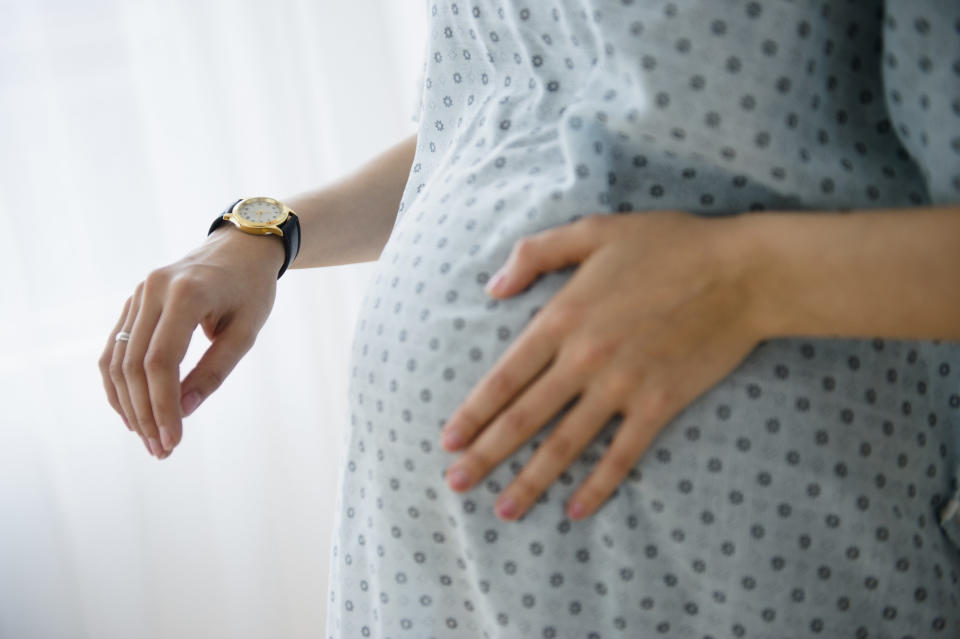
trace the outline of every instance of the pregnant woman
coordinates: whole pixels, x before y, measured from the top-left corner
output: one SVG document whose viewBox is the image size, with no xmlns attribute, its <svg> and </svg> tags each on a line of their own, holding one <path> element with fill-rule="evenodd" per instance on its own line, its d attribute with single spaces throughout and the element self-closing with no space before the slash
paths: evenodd
<svg viewBox="0 0 960 639">
<path fill-rule="evenodd" d="M 222 226 L 185 259 L 152 272 L 128 300 L 100 361 L 108 398 L 149 449 L 163 459 L 181 438 L 182 419 L 216 388 L 251 345 L 272 304 L 278 270 L 379 260 L 357 323 L 350 370 L 350 422 L 342 450 L 326 630 L 329 638 L 912 637 L 960 637 L 960 515 L 956 515 L 960 437 L 960 5 L 951 0 L 883 3 L 590 0 L 429 2 L 429 29 L 417 133 L 336 184 L 283 201 L 299 215 L 303 248 Z M 198 322 L 214 343 L 181 385 L 175 365 Z M 249 288 L 230 288 L 237 267 L 248 273 Z"/>
</svg>

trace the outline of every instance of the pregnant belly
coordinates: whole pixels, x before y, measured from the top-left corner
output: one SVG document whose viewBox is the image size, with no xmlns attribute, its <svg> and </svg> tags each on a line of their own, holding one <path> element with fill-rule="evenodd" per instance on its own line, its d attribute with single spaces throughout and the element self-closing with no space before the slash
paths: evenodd
<svg viewBox="0 0 960 639">
<path fill-rule="evenodd" d="M 955 446 L 947 429 L 932 429 L 929 423 L 937 382 L 925 360 L 906 365 L 908 351 L 923 347 L 934 364 L 938 356 L 933 345 L 890 341 L 880 351 L 867 339 L 805 339 L 772 339 L 754 350 L 741 364 L 666 425 L 650 450 L 638 462 L 607 515 L 625 517 L 650 507 L 654 487 L 681 509 L 713 523 L 723 521 L 730 511 L 731 482 L 741 482 L 740 495 L 753 494 L 758 512 L 785 502 L 818 511 L 846 507 L 862 522 L 868 515 L 857 507 L 858 492 L 883 482 L 882 495 L 907 496 L 900 513 L 925 514 L 930 497 L 946 490 L 949 472 L 937 446 Z M 574 267 L 544 274 L 523 292 L 497 301 L 482 290 L 490 274 L 501 266 L 512 244 L 495 228 L 483 238 L 455 229 L 473 223 L 468 213 L 454 219 L 435 212 L 411 217 L 392 235 L 366 297 L 356 336 L 351 397 L 355 419 L 365 421 L 368 434 L 387 453 L 399 455 L 408 480 L 452 499 L 446 506 L 462 509 L 461 499 L 480 499 L 491 512 L 498 490 L 506 486 L 572 405 L 544 419 L 543 430 L 491 472 L 481 487 L 462 496 L 453 494 L 442 480 L 444 470 L 458 456 L 439 447 L 439 434 L 445 422 L 541 308 L 565 285 Z M 545 509 L 551 518 L 562 517 L 563 502 L 593 469 L 621 420 L 614 414 L 573 467 L 565 471 L 559 488 L 564 498 Z M 885 379 L 892 368 L 901 371 L 896 387 Z M 932 386 L 928 395 L 912 392 L 919 384 Z"/>
<path fill-rule="evenodd" d="M 492 610 L 510 610 L 521 593 L 489 586 L 503 582 L 505 568 L 518 576 L 517 587 L 538 593 L 546 611 L 566 615 L 570 600 L 582 601 L 591 619 L 608 619 L 636 608 L 641 584 L 668 583 L 659 605 L 682 607 L 692 602 L 729 626 L 735 616 L 806 600 L 810 614 L 831 614 L 845 595 L 859 612 L 848 620 L 858 624 L 903 601 L 902 611 L 931 620 L 950 606 L 951 589 L 944 576 L 960 569 L 960 554 L 943 541 L 931 505 L 948 490 L 947 464 L 939 452 L 954 445 L 947 429 L 929 425 L 944 390 L 928 375 L 936 350 L 908 365 L 914 342 L 888 342 L 880 352 L 868 340 L 778 339 L 761 344 L 733 371 L 669 422 L 610 499 L 589 519 L 572 523 L 564 517 L 564 505 L 595 467 L 621 421 L 612 417 L 572 465 L 563 472 L 519 522 L 501 523 L 492 511 L 498 494 L 510 484 L 566 411 L 548 418 L 542 430 L 465 494 L 453 493 L 441 475 L 457 456 L 439 448 L 441 425 L 526 326 L 533 311 L 546 304 L 567 278 L 563 273 L 548 275 L 517 297 L 495 302 L 484 295 L 478 276 L 494 266 L 469 256 L 432 263 L 436 271 L 417 270 L 432 262 L 384 262 L 372 284 L 358 329 L 351 392 L 353 469 L 379 507 L 367 509 L 365 520 L 344 523 L 343 540 L 369 534 L 385 547 L 390 567 L 371 555 L 365 566 L 386 583 L 399 575 L 423 585 L 436 582 L 438 565 L 462 582 L 460 592 L 482 593 Z M 923 381 L 931 393 L 925 398 L 909 392 Z M 891 367 L 900 371 L 895 389 L 886 378 Z M 913 598 L 918 585 L 925 584 L 924 601 Z"/>
<path fill-rule="evenodd" d="M 506 261 L 515 241 L 536 231 L 565 224 L 585 214 L 584 185 L 531 171 L 514 182 L 477 178 L 490 173 L 482 163 L 474 172 L 458 171 L 450 165 L 439 168 L 415 199 L 411 181 L 404 199 L 414 203 L 403 210 L 383 252 L 364 301 L 354 343 L 351 398 L 354 415 L 381 444 L 410 450 L 402 462 L 438 492 L 453 495 L 442 481 L 442 472 L 458 456 L 440 449 L 438 436 L 445 422 L 533 318 L 567 282 L 576 266 L 542 274 L 525 290 L 505 299 L 493 299 L 482 290 L 489 278 Z M 948 429 L 930 429 L 927 414 L 937 409 L 937 384 L 949 385 L 950 379 L 938 380 L 929 367 L 957 354 L 943 352 L 948 346 L 906 341 L 888 341 L 885 350 L 867 339 L 770 339 L 665 426 L 653 447 L 673 452 L 648 451 L 631 474 L 631 482 L 647 476 L 646 500 L 626 485 L 628 498 L 619 502 L 624 514 L 650 503 L 649 485 L 659 481 L 670 496 L 682 480 L 685 491 L 678 506 L 707 513 L 728 497 L 712 479 L 748 476 L 751 488 L 777 502 L 830 494 L 813 505 L 830 508 L 831 485 L 850 499 L 852 480 L 873 484 L 885 465 L 898 468 L 898 445 L 885 431 L 894 422 L 899 437 L 921 441 L 940 438 L 910 455 L 906 474 L 888 473 L 882 481 L 901 482 L 915 497 L 925 483 L 928 497 L 946 488 L 945 460 L 936 455 L 938 443 L 955 448 Z M 496 492 L 505 487 L 572 405 L 545 418 L 542 431 L 491 473 L 482 493 L 491 511 Z M 594 466 L 621 420 L 614 414 L 572 470 L 564 475 L 563 494 L 568 497 Z M 521 163 L 522 152 L 510 162 L 517 166 L 564 165 L 556 147 L 544 142 L 540 151 Z M 892 368 L 901 371 L 896 387 L 884 378 Z M 562 515 L 562 503 L 551 507 L 552 516 Z M 931 387 L 928 394 L 915 393 L 918 384 Z M 904 415 L 902 405 L 913 402 L 914 410 Z M 693 474 L 701 478 L 692 490 Z"/>
<path fill-rule="evenodd" d="M 593 211 L 582 182 L 518 170 L 511 187 L 481 170 L 456 172 L 447 164 L 434 175 L 400 215 L 365 296 L 353 343 L 349 402 L 351 422 L 344 475 L 346 501 L 339 538 L 357 571 L 361 565 L 383 583 L 406 579 L 426 593 L 440 570 L 476 601 L 478 588 L 491 611 L 515 609 L 522 593 L 491 587 L 513 574 L 545 604 L 535 610 L 566 615 L 571 600 L 598 602 L 581 614 L 610 619 L 635 606 L 643 584 L 667 582 L 671 599 L 657 604 L 679 610 L 692 601 L 730 626 L 727 616 L 750 606 L 752 616 L 778 602 L 807 600 L 810 610 L 836 611 L 836 598 L 827 589 L 852 591 L 858 619 L 881 616 L 890 602 L 907 601 L 928 620 L 950 602 L 949 571 L 960 570 L 960 556 L 936 526 L 934 505 L 949 491 L 948 469 L 957 458 L 946 400 L 952 379 L 934 373 L 946 354 L 944 345 L 889 341 L 880 349 L 871 340 L 790 338 L 767 341 L 668 423 L 607 502 L 589 519 L 573 523 L 564 517 L 565 503 L 593 470 L 619 426 L 619 415 L 600 425 L 593 440 L 518 522 L 503 523 L 494 515 L 494 503 L 572 406 L 544 419 L 543 428 L 465 494 L 453 493 L 442 476 L 457 456 L 439 447 L 439 434 L 446 420 L 574 273 L 574 267 L 543 274 L 523 292 L 494 301 L 482 289 L 519 238 Z M 937 584 L 923 601 L 913 600 L 913 583 Z M 434 601 L 451 595 L 439 586 Z"/>
</svg>

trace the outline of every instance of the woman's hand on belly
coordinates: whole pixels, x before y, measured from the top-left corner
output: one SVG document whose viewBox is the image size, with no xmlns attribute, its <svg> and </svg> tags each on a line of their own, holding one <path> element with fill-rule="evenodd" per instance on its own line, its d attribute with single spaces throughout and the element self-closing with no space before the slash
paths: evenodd
<svg viewBox="0 0 960 639">
<path fill-rule="evenodd" d="M 567 504 L 567 515 L 576 520 L 592 514 L 611 495 L 665 425 L 687 405 L 733 371 L 764 337 L 754 314 L 755 303 L 746 284 L 752 264 L 739 234 L 743 216 L 709 218 L 674 210 L 593 215 L 518 240 L 501 271 L 504 276 L 497 289 L 495 276 L 487 293 L 502 298 L 522 292 L 540 273 L 580 264 L 568 282 L 537 314 L 491 370 L 476 385 L 446 423 L 441 437 L 447 451 L 466 449 L 445 474 L 452 489 L 467 491 L 537 432 L 570 400 L 580 397 L 510 485 L 500 494 L 496 508 L 501 519 L 515 519 L 525 512 L 617 412 L 623 415 L 622 423 L 600 462 Z"/>
</svg>

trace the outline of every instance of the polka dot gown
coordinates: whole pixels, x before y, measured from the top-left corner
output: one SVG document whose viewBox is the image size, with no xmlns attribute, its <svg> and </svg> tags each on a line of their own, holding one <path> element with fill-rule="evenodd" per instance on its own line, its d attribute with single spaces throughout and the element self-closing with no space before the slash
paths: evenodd
<svg viewBox="0 0 960 639">
<path fill-rule="evenodd" d="M 600 511 L 581 522 L 566 519 L 564 505 L 598 462 L 621 421 L 616 415 L 520 521 L 502 522 L 494 513 L 495 499 L 543 443 L 569 406 L 468 493 L 449 490 L 443 472 L 459 456 L 438 446 L 444 421 L 570 276 L 575 266 L 544 274 L 519 295 L 496 301 L 482 290 L 519 238 L 587 216 L 676 208 L 703 215 L 917 206 L 960 201 L 960 4 L 953 2 L 813 2 L 428 0 L 429 36 L 425 54 L 417 150 L 393 230 L 367 290 L 355 332 L 350 369 L 349 428 L 342 444 L 326 633 L 330 638 L 615 638 L 960 637 L 960 539 L 955 520 L 938 518 L 956 491 L 960 442 L 960 344 L 937 340 L 788 338 L 763 341 L 737 368 L 671 420 Z"/>
</svg>

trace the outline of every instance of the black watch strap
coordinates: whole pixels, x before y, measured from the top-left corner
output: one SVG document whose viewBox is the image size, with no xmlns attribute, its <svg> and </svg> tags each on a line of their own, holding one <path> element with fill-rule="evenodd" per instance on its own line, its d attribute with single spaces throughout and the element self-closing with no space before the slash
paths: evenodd
<svg viewBox="0 0 960 639">
<path fill-rule="evenodd" d="M 283 232 L 283 237 L 279 239 L 283 241 L 285 252 L 285 259 L 283 264 L 279 271 L 277 279 L 281 277 L 299 253 L 301 238 L 300 228 L 298 216 L 291 212 L 288 217 L 289 218 L 277 227 Z M 223 216 L 231 212 L 232 208 L 243 199 L 241 197 L 229 205 L 212 223 L 208 232 L 208 236 L 223 224 L 230 223 L 229 221 L 224 219 Z"/>
</svg>

